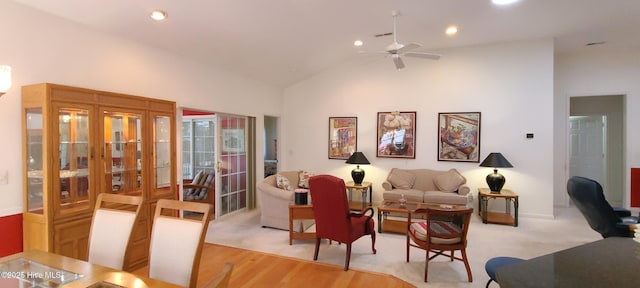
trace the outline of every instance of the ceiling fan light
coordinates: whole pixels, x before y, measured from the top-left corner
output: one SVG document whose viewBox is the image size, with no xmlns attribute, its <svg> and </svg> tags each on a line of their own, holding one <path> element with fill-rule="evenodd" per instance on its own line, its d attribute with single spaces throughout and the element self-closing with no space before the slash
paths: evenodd
<svg viewBox="0 0 640 288">
<path fill-rule="evenodd" d="M 354 46 L 359 47 L 363 45 L 364 44 L 363 41 L 359 40 L 355 40 L 354 42 Z"/>
</svg>

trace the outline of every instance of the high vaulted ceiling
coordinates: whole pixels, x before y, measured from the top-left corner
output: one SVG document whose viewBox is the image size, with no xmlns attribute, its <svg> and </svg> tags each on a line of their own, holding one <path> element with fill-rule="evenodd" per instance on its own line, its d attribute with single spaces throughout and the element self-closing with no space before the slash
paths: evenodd
<svg viewBox="0 0 640 288">
<path fill-rule="evenodd" d="M 496 6 L 489 0 L 13 0 L 41 10 L 117 35 L 167 50 L 280 87 L 285 87 L 331 67 L 362 56 L 358 51 L 381 51 L 392 42 L 392 36 L 373 37 L 393 30 L 391 10 L 399 10 L 397 38 L 402 43 L 416 42 L 424 46 L 416 51 L 431 52 L 456 47 L 550 37 L 556 40 L 556 53 L 582 49 L 640 48 L 640 33 L 634 30 L 640 27 L 640 0 L 524 0 L 505 6 Z M 170 15 L 163 23 L 150 20 L 149 15 L 153 9 L 162 9 Z M 444 32 L 449 25 L 458 25 L 459 33 L 453 37 L 446 36 Z M 352 46 L 355 39 L 361 39 L 366 44 L 359 48 Z M 607 42 L 602 45 L 584 46 L 593 42 Z"/>
</svg>

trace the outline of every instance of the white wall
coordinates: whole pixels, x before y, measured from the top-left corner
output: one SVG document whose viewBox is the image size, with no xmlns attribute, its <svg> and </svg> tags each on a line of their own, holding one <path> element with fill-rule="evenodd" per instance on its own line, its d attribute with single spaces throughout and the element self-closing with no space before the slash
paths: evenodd
<svg viewBox="0 0 640 288">
<path fill-rule="evenodd" d="M 556 177 L 554 184 L 556 191 L 556 203 L 563 205 L 568 205 L 569 201 L 566 195 L 567 165 L 567 141 L 568 97 L 575 96 L 614 95 L 626 95 L 626 104 L 624 131 L 626 139 L 623 145 L 625 150 L 623 202 L 625 207 L 629 207 L 630 201 L 630 167 L 640 167 L 640 132 L 637 127 L 640 122 L 640 93 L 640 82 L 637 78 L 640 74 L 640 49 L 630 47 L 626 50 L 605 50 L 596 47 L 567 54 L 560 54 L 556 56 L 555 64 L 556 94 L 555 103 L 556 107 L 555 116 L 556 137 L 555 142 L 556 147 L 554 168 Z"/>
<path fill-rule="evenodd" d="M 257 117 L 257 131 L 263 131 L 263 114 L 277 116 L 281 114 L 279 106 L 282 90 L 271 86 L 180 57 L 174 54 L 146 47 L 127 40 L 112 36 L 66 20 L 40 12 L 10 1 L 0 1 L 0 34 L 4 38 L 0 47 L 0 64 L 13 66 L 13 88 L 0 99 L 0 129 L 3 139 L 0 143 L 0 173 L 8 171 L 9 180 L 7 185 L 0 185 L 0 216 L 20 213 L 22 209 L 22 189 L 20 87 L 29 84 L 48 82 L 177 101 L 177 107 L 188 107 Z M 263 159 L 262 137 L 257 138 L 257 159 Z M 262 163 L 258 163 L 258 176 L 262 175 Z"/>
<path fill-rule="evenodd" d="M 339 160 L 328 160 L 328 116 L 358 116 L 358 150 L 364 152 L 372 164 L 362 167 L 366 172 L 365 181 L 374 182 L 374 203 L 382 200 L 382 183 L 392 167 L 446 169 L 455 168 L 462 172 L 475 195 L 478 187 L 486 187 L 485 177 L 492 170 L 478 167 L 479 163 L 437 162 L 437 112 L 481 112 L 481 160 L 491 152 L 502 152 L 515 168 L 499 170 L 507 179 L 505 188 L 510 188 L 520 195 L 520 215 L 540 217 L 553 217 L 553 73 L 553 41 L 549 39 L 527 41 L 440 51 L 444 55 L 440 61 L 428 61 L 417 59 L 405 59 L 407 68 L 401 71 L 395 70 L 390 59 L 355 60 L 341 67 L 325 72 L 285 89 L 282 122 L 283 140 L 281 144 L 282 170 L 304 169 L 316 173 L 327 173 L 349 179 L 352 167 Z M 416 160 L 376 158 L 376 113 L 391 111 L 417 111 Z M 535 133 L 534 139 L 525 139 L 525 133 Z"/>
</svg>

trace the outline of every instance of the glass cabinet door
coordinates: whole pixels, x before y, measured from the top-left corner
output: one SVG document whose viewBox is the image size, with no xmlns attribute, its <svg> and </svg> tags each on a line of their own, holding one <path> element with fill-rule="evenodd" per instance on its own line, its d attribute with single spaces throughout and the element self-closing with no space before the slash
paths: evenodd
<svg viewBox="0 0 640 288">
<path fill-rule="evenodd" d="M 121 112 L 103 111 L 103 121 L 104 143 L 101 151 L 103 159 L 103 177 L 104 181 L 100 192 L 106 192 L 141 195 L 143 182 L 142 171 L 142 156 L 143 152 L 142 143 L 142 114 Z"/>
<path fill-rule="evenodd" d="M 172 127 L 174 120 L 169 116 L 152 114 L 153 133 L 152 138 L 153 142 L 152 161 L 152 169 L 154 169 L 152 182 L 154 186 L 151 191 L 153 199 L 173 194 L 175 179 L 172 178 L 172 171 L 175 159 L 175 152 L 171 138 L 173 131 Z"/>
<path fill-rule="evenodd" d="M 36 214 L 43 214 L 43 166 L 43 116 L 41 108 L 31 108 L 26 110 L 26 158 L 27 183 L 26 184 L 27 197 L 26 199 L 28 212 Z"/>
<path fill-rule="evenodd" d="M 89 210 L 93 207 L 90 201 L 90 175 L 89 171 L 90 161 L 90 141 L 91 137 L 90 120 L 91 108 L 73 107 L 58 105 L 54 105 L 55 116 L 57 115 L 57 124 L 54 128 L 53 138 L 58 147 L 58 154 L 54 154 L 54 164 L 52 171 L 55 180 L 55 175 L 59 176 L 59 181 L 54 181 L 53 199 L 55 204 L 59 208 L 58 212 L 62 213 L 86 209 Z"/>
</svg>

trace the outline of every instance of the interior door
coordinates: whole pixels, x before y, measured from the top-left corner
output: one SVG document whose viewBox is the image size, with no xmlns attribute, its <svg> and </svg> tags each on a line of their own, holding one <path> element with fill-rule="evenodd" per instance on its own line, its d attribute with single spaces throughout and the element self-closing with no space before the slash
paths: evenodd
<svg viewBox="0 0 640 288">
<path fill-rule="evenodd" d="M 247 140 L 247 117 L 224 114 L 217 114 L 216 118 L 218 130 L 217 153 L 216 191 L 221 191 L 215 196 L 218 197 L 216 204 L 216 216 L 222 216 L 237 211 L 247 209 Z"/>
<path fill-rule="evenodd" d="M 605 170 L 605 129 L 606 116 L 600 115 L 592 116 L 571 116 L 569 125 L 570 171 L 570 176 L 580 176 L 589 178 L 599 182 L 603 187 L 605 194 L 607 190 L 605 186 L 607 182 Z"/>
</svg>

